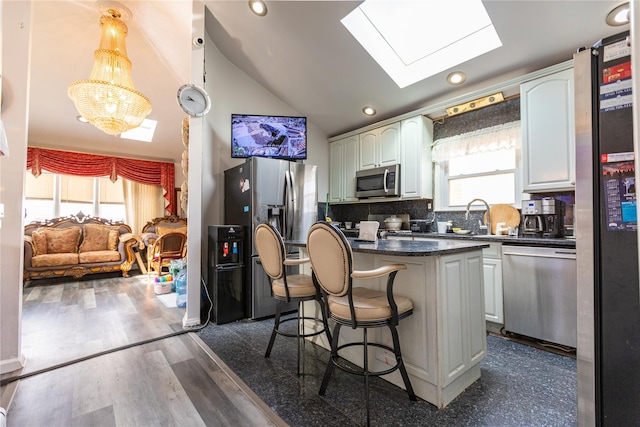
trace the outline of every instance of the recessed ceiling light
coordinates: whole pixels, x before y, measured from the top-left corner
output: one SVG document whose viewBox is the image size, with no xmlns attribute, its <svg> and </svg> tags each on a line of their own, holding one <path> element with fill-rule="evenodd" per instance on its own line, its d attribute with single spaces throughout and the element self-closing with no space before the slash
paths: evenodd
<svg viewBox="0 0 640 427">
<path fill-rule="evenodd" d="M 376 114 L 376 110 L 373 107 L 367 106 L 363 108 L 362 111 L 365 115 L 372 116 Z"/>
<path fill-rule="evenodd" d="M 79 122 L 84 123 L 88 123 L 88 120 L 82 116 L 81 115 L 77 115 L 79 116 L 76 116 L 76 118 Z"/>
<path fill-rule="evenodd" d="M 466 80 L 466 74 L 462 72 L 458 71 L 450 73 L 447 77 L 447 82 L 452 85 L 459 85 L 465 82 Z"/>
<path fill-rule="evenodd" d="M 619 5 L 609 12 L 606 18 L 606 24 L 613 26 L 619 26 L 627 24 L 630 22 L 629 19 L 630 7 L 628 2 Z"/>
<path fill-rule="evenodd" d="M 250 0 L 249 2 L 249 6 L 252 12 L 255 14 L 259 16 L 265 16 L 267 13 L 267 9 L 266 5 L 263 1 L 259 0 Z"/>
</svg>

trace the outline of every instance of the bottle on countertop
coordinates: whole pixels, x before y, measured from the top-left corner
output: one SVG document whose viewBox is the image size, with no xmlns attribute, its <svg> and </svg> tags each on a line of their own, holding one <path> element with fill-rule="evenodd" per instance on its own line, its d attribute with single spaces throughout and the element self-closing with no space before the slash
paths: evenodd
<svg viewBox="0 0 640 427">
<path fill-rule="evenodd" d="M 447 221 L 446 232 L 447 233 L 453 233 L 453 226 L 452 221 Z"/>
</svg>

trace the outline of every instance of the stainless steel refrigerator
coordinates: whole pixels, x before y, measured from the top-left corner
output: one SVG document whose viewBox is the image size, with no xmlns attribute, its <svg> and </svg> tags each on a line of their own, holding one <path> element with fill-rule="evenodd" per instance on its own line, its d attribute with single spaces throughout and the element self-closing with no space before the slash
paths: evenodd
<svg viewBox="0 0 640 427">
<path fill-rule="evenodd" d="M 225 223 L 242 225 L 246 227 L 245 261 L 245 281 L 247 301 L 246 311 L 253 320 L 275 315 L 276 301 L 271 297 L 270 280 L 261 266 L 253 240 L 255 228 L 259 223 L 269 223 L 275 226 L 286 240 L 305 240 L 308 230 L 318 217 L 317 194 L 317 166 L 294 162 L 267 158 L 253 157 L 242 164 L 225 171 Z M 295 267 L 288 269 L 288 273 L 295 273 Z M 291 303 L 290 310 L 294 310 L 298 307 Z"/>
<path fill-rule="evenodd" d="M 640 312 L 635 178 L 635 158 L 633 144 L 633 108 L 631 100 L 631 50 L 628 44 L 628 32 L 602 40 L 591 48 L 574 55 L 576 138 L 576 198 L 575 213 L 578 282 L 577 301 L 578 312 L 577 349 L 578 379 L 578 425 L 605 425 L 609 426 L 636 425 L 640 422 Z"/>
</svg>

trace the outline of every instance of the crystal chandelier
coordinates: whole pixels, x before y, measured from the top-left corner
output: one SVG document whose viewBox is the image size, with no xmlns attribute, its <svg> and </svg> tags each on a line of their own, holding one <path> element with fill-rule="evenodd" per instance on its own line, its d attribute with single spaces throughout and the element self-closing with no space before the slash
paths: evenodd
<svg viewBox="0 0 640 427">
<path fill-rule="evenodd" d="M 102 31 L 100 45 L 94 54 L 95 62 L 89 79 L 76 81 L 70 84 L 68 91 L 69 97 L 73 100 L 78 111 L 89 122 L 109 135 L 117 135 L 129 130 L 140 126 L 142 122 L 151 111 L 151 104 L 147 97 L 134 89 L 131 74 L 131 62 L 127 56 L 125 41 L 128 32 L 126 24 L 121 20 L 121 11 L 114 9 L 107 9 L 106 13 L 101 17 L 100 22 Z"/>
</svg>

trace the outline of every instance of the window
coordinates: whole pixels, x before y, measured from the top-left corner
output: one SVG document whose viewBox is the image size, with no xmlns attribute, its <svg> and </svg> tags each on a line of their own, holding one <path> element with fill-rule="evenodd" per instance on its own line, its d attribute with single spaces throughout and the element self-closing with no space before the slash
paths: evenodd
<svg viewBox="0 0 640 427">
<path fill-rule="evenodd" d="M 433 157 L 436 164 L 436 198 L 437 208 L 441 210 L 454 210 L 466 207 L 469 202 L 476 198 L 484 199 L 490 204 L 502 203 L 515 205 L 520 203 L 520 182 L 518 164 L 518 150 L 520 138 L 520 130 L 519 121 L 439 140 L 434 143 Z"/>
<path fill-rule="evenodd" d="M 44 172 L 36 179 L 29 170 L 26 174 L 25 197 L 25 223 L 44 220 L 62 216 L 77 214 L 81 212 L 86 215 L 91 215 L 118 221 L 125 221 L 125 210 L 122 178 L 113 183 L 106 177 L 97 178 L 54 174 Z"/>
</svg>

